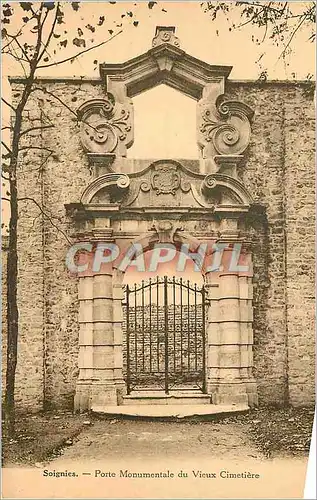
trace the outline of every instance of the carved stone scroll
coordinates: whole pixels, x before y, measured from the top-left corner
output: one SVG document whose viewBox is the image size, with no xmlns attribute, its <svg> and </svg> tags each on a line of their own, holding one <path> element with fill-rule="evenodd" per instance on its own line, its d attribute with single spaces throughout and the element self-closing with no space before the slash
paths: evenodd
<svg viewBox="0 0 317 500">
<path fill-rule="evenodd" d="M 198 105 L 198 142 L 202 150 L 204 158 L 214 157 L 216 155 L 241 155 L 246 149 L 250 141 L 251 131 L 250 120 L 253 115 L 253 111 L 246 105 L 238 101 L 224 101 L 219 104 L 219 102 L 215 104 L 206 99 L 202 99 Z"/>
<path fill-rule="evenodd" d="M 201 192 L 205 194 L 212 193 L 220 191 L 226 194 L 229 199 L 231 204 L 239 204 L 247 206 L 251 205 L 253 202 L 252 198 L 250 194 L 243 184 L 239 180 L 224 174 L 217 173 L 213 174 L 210 174 L 205 177 L 201 185 Z M 223 195 L 221 199 L 225 198 Z"/>
<path fill-rule="evenodd" d="M 106 154 L 113 153 L 119 156 L 126 156 L 126 150 L 133 144 L 133 138 L 132 105 L 128 102 L 124 105 L 120 103 L 116 102 L 112 94 L 108 93 L 106 99 L 94 99 L 86 102 L 78 109 L 77 114 L 81 122 L 81 141 L 85 151 L 91 153 Z"/>
<path fill-rule="evenodd" d="M 126 174 L 120 173 L 108 173 L 101 176 L 96 179 L 89 185 L 87 187 L 83 193 L 81 198 L 81 202 L 83 205 L 95 202 L 94 201 L 94 197 L 103 190 L 110 188 L 116 188 L 120 194 L 128 189 L 130 185 L 130 178 Z"/>
</svg>

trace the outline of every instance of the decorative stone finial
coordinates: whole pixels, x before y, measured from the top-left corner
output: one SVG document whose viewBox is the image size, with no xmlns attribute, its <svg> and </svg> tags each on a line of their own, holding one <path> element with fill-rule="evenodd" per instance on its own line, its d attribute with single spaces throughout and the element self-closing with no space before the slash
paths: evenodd
<svg viewBox="0 0 317 500">
<path fill-rule="evenodd" d="M 179 39 L 175 36 L 175 27 L 173 26 L 157 26 L 155 36 L 152 41 L 152 47 L 156 47 L 163 44 L 167 43 L 173 45 L 177 47 L 180 47 L 180 43 Z"/>
</svg>

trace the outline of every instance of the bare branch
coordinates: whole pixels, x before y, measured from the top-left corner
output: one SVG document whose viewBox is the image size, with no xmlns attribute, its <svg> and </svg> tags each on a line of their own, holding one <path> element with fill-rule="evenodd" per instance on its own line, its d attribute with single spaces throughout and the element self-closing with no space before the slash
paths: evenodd
<svg viewBox="0 0 317 500">
<path fill-rule="evenodd" d="M 256 7 L 263 7 L 263 2 L 264 1 L 260 0 L 257 2 L 245 1 L 241 1 L 237 2 L 237 4 L 242 5 L 246 5 Z M 271 6 L 273 5 L 265 6 L 265 8 L 277 13 L 277 14 L 281 14 L 283 13 L 288 2 L 285 2 L 283 7 L 282 8 L 278 8 Z M 270 4 L 272 3 L 271 1 Z"/>
<path fill-rule="evenodd" d="M 11 46 L 9 50 L 10 50 L 10 55 L 15 58 L 16 61 L 18 61 L 22 68 L 24 73 L 25 78 L 27 78 L 27 72 L 24 66 L 23 61 L 28 63 L 30 65 L 29 60 L 25 60 L 21 55 L 17 54 L 17 52 L 14 46 Z"/>
<path fill-rule="evenodd" d="M 2 97 L 1 96 L 1 100 L 9 107 L 15 112 L 13 113 L 16 113 L 16 109 Z"/>
<path fill-rule="evenodd" d="M 42 91 L 42 92 L 51 96 L 57 100 L 59 102 L 71 113 L 75 116 L 79 123 L 80 120 L 83 124 L 84 123 L 93 130 L 97 131 L 96 127 L 95 127 L 87 122 L 83 121 L 79 119 L 77 113 L 62 100 L 57 96 L 53 93 L 49 91 L 46 88 L 36 87 L 32 89 L 32 93 L 34 91 Z"/>
<path fill-rule="evenodd" d="M 305 21 L 307 17 L 303 16 L 298 23 L 296 27 L 293 31 L 292 34 L 289 39 L 284 48 L 282 52 L 278 58 L 278 62 L 282 57 L 284 57 L 285 54 L 293 39 L 297 32 Z"/>
<path fill-rule="evenodd" d="M 11 155 L 12 153 L 12 152 L 10 148 L 6 145 L 4 141 L 1 141 L 1 143 L 6 149 Z"/>
<path fill-rule="evenodd" d="M 39 55 L 38 60 L 37 62 L 39 63 L 47 49 L 47 48 L 49 45 L 52 37 L 54 33 L 54 31 L 58 17 L 59 6 L 60 4 L 61 3 L 57 2 L 54 19 L 51 27 L 50 32 L 45 43 L 43 42 L 44 47 L 42 51 Z"/>
<path fill-rule="evenodd" d="M 59 217 L 50 215 L 46 212 L 43 209 L 39 203 L 34 199 L 30 197 L 24 197 L 22 198 L 18 198 L 18 201 L 30 201 L 34 203 L 38 208 L 44 217 L 47 218 L 50 223 L 57 231 L 61 233 L 69 244 L 72 245 L 72 241 L 70 240 L 65 232 L 53 222 L 54 218 L 60 221 Z"/>
<path fill-rule="evenodd" d="M 42 41 L 42 34 L 44 25 L 48 15 L 48 10 L 45 12 L 43 20 L 41 20 L 44 4 L 42 1 L 38 12 L 34 14 L 36 18 L 38 23 L 37 38 L 36 44 L 33 56 L 30 62 L 32 77 L 33 77 L 35 72 L 37 68 L 38 59 L 41 45 Z"/>
<path fill-rule="evenodd" d="M 25 57 L 25 60 L 29 62 L 30 62 L 30 58 L 27 55 L 25 50 L 20 43 L 17 36 L 15 35 L 10 35 L 8 34 L 7 36 L 12 38 L 18 46 Z"/>
<path fill-rule="evenodd" d="M 124 31 L 122 30 L 121 30 L 108 39 L 104 41 L 90 47 L 74 55 L 63 60 L 58 61 L 54 62 L 44 65 L 39 65 L 37 69 L 44 68 L 45 68 L 58 65 L 75 59 L 86 53 L 99 47 L 104 45 L 112 40 Z"/>
<path fill-rule="evenodd" d="M 74 115 L 75 115 L 77 119 L 77 113 L 71 108 L 62 100 L 57 96 L 53 93 L 49 91 L 45 88 L 38 87 L 34 87 L 32 90 L 32 92 L 37 91 L 42 91 L 42 92 L 51 96 L 61 103 L 64 107 Z"/>
<path fill-rule="evenodd" d="M 55 126 L 52 124 L 50 125 L 37 126 L 31 127 L 25 130 L 20 133 L 20 137 L 21 137 L 26 134 L 35 130 L 42 130 L 52 128 Z M 9 128 L 8 126 L 7 128 Z"/>
<path fill-rule="evenodd" d="M 53 154 L 51 151 L 36 169 L 33 170 L 38 170 L 39 174 L 40 173 L 45 165 L 49 159 Z"/>
<path fill-rule="evenodd" d="M 30 61 L 26 59 L 21 56 L 17 55 L 17 54 L 12 52 L 11 49 L 10 50 L 4 51 L 1 52 L 4 54 L 10 56 L 15 59 L 15 60 L 19 62 L 22 61 L 28 62 Z"/>
<path fill-rule="evenodd" d="M 24 146 L 20 148 L 19 147 L 19 151 L 28 150 L 36 150 L 47 151 L 53 154 L 54 152 L 54 151 L 50 149 L 45 147 L 31 146 Z"/>
<path fill-rule="evenodd" d="M 7 37 L 11 37 L 11 41 L 7 43 L 3 48 L 2 46 L 2 51 L 6 49 L 7 47 L 11 45 L 14 40 L 15 39 L 20 36 L 21 36 L 22 33 L 24 28 L 25 28 L 30 21 L 34 19 L 35 15 L 31 16 L 33 17 L 27 18 L 29 19 L 25 22 L 24 22 L 22 26 L 19 30 L 15 35 L 11 35 L 7 33 Z M 32 11 L 34 15 L 34 11 L 32 9 Z"/>
</svg>

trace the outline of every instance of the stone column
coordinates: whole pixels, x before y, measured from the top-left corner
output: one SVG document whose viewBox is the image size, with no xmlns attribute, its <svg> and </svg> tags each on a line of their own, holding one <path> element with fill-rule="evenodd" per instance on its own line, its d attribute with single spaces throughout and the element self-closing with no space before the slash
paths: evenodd
<svg viewBox="0 0 317 500">
<path fill-rule="evenodd" d="M 79 342 L 79 377 L 77 381 L 74 406 L 76 411 L 84 411 L 89 410 L 94 406 L 116 405 L 121 403 L 125 386 L 122 376 L 122 334 L 121 330 L 122 314 L 121 304 L 122 294 L 120 285 L 113 287 L 113 267 L 109 265 L 94 275 L 86 275 L 79 278 L 79 323 L 80 327 Z"/>
<path fill-rule="evenodd" d="M 205 283 L 207 304 L 206 325 L 206 362 L 207 394 L 213 394 L 217 388 L 219 376 L 219 342 L 220 334 L 218 322 L 218 303 L 219 287 L 218 283 L 209 282 L 212 273 L 208 273 L 205 277 L 206 282 Z"/>
<path fill-rule="evenodd" d="M 240 338 L 241 344 L 241 378 L 245 383 L 248 396 L 248 402 L 250 406 L 256 406 L 258 403 L 258 399 L 256 382 L 253 375 L 253 345 L 254 341 L 253 334 L 253 303 L 252 305 L 253 297 L 253 289 L 252 276 L 239 273 L 239 280 L 240 312 L 240 326 L 241 334 Z"/>
<path fill-rule="evenodd" d="M 212 397 L 212 404 L 246 404 L 253 405 L 257 404 L 256 384 L 252 376 L 252 368 L 253 364 L 252 353 L 253 336 L 252 327 L 252 278 L 238 272 L 231 272 L 227 271 L 220 273 L 206 273 L 206 286 L 208 293 L 209 304 L 207 316 L 207 335 L 208 341 L 207 354 L 207 391 Z M 229 247 L 227 252 L 232 251 Z"/>
</svg>

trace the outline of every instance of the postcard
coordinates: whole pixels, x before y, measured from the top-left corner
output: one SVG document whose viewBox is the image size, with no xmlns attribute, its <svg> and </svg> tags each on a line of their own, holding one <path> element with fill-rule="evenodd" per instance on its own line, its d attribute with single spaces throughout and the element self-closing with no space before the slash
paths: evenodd
<svg viewBox="0 0 317 500">
<path fill-rule="evenodd" d="M 3 427 L 2 498 L 215 498 L 313 498 L 315 473 L 311 463 L 316 446 L 312 436 L 315 402 L 315 79 L 315 2 L 202 2 L 148 1 L 16 2 L 2 3 L 2 347 Z"/>
</svg>

